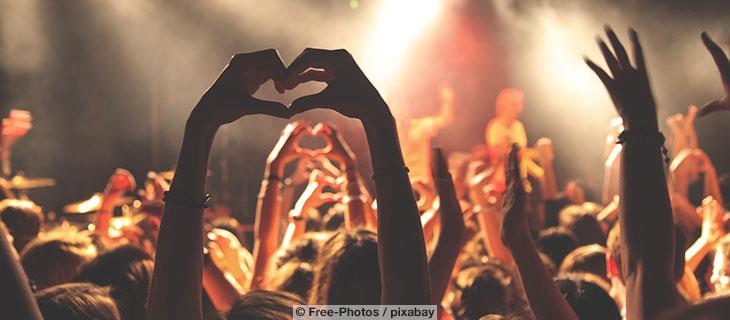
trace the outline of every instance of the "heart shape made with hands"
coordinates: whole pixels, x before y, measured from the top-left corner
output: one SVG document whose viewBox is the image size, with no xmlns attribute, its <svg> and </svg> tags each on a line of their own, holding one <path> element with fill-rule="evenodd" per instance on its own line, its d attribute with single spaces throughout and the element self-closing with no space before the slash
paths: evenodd
<svg viewBox="0 0 730 320">
<path fill-rule="evenodd" d="M 326 156 L 331 152 L 333 143 L 332 140 L 336 137 L 332 137 L 332 131 L 328 130 L 329 126 L 323 123 L 319 123 L 313 127 L 307 126 L 296 139 L 295 143 L 298 153 L 302 156 L 313 158 L 324 156 Z"/>
<path fill-rule="evenodd" d="M 268 66 L 266 71 L 259 71 L 254 73 L 253 81 L 247 81 L 246 86 L 251 89 L 252 97 L 267 102 L 278 102 L 290 108 L 292 102 L 299 98 L 320 93 L 327 87 L 327 81 L 331 79 L 331 74 L 327 71 L 323 69 L 313 68 L 307 68 L 303 70 L 295 65 L 296 59 L 290 66 L 285 65 L 276 51 L 272 50 L 265 50 L 266 54 L 259 55 L 253 62 L 257 62 Z"/>
</svg>

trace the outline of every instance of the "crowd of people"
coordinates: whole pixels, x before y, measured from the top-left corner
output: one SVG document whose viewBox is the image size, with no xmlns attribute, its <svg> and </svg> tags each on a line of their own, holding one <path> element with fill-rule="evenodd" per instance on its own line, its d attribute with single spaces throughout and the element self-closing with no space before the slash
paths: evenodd
<svg viewBox="0 0 730 320">
<path fill-rule="evenodd" d="M 431 146 L 430 138 L 452 121 L 454 94 L 448 87 L 443 93 L 441 114 L 411 122 L 397 121 L 386 103 L 346 50 L 306 49 L 287 67 L 274 49 L 235 55 L 200 99 L 187 120 L 176 169 L 171 180 L 151 172 L 140 187 L 129 172 L 119 168 L 109 180 L 91 224 L 46 226 L 42 208 L 6 189 L 0 202 L 0 260 L 3 298 L 0 317 L 8 319 L 292 319 L 292 305 L 437 305 L 439 319 L 726 319 L 730 313 L 730 216 L 726 212 L 730 178 L 718 175 L 709 156 L 699 149 L 693 122 L 695 117 L 730 108 L 730 60 L 706 33 L 701 38 L 718 67 L 726 95 L 704 107 L 667 118 L 669 146 L 659 129 L 656 106 L 637 33 L 630 28 L 631 56 L 612 29 L 606 27 L 606 38 L 598 41 L 608 71 L 586 58 L 586 62 L 605 86 L 619 116 L 606 148 L 606 184 L 600 199 L 588 199 L 586 187 L 574 180 L 559 188 L 553 165 L 555 157 L 550 139 L 541 137 L 531 148 L 520 116 L 524 98 L 519 88 L 505 88 L 496 99 L 496 115 L 487 126 L 485 144 L 467 152 L 446 153 Z M 367 138 L 373 174 L 366 177 L 344 136 L 330 123 L 289 122 L 266 160 L 255 218 L 253 245 L 246 246 L 242 226 L 228 211 L 208 206 L 211 196 L 205 191 L 211 145 L 220 127 L 251 115 L 265 115 L 287 119 L 320 107 L 360 121 Z M 280 93 L 312 80 L 328 84 L 322 92 L 298 98 L 289 106 L 252 97 L 262 84 L 272 79 Z M 141 193 L 144 199 L 124 221 L 114 215 L 120 198 L 130 192 Z M 29 128 L 27 124 L 13 132 L 9 123 L 3 133 L 3 151 Z M 323 149 L 308 149 L 299 144 L 304 136 L 317 136 L 327 142 Z M 374 194 L 366 188 L 369 177 L 374 181 Z"/>
</svg>

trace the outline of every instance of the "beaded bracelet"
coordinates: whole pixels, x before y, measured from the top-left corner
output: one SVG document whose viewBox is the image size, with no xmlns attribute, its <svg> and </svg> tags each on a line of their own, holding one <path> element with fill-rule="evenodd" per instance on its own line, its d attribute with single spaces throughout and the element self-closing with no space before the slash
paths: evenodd
<svg viewBox="0 0 730 320">
<path fill-rule="evenodd" d="M 208 193 L 204 195 L 200 198 L 195 197 L 176 193 L 167 190 L 164 194 L 163 201 L 168 202 L 174 203 L 179 205 L 192 208 L 201 209 L 208 208 L 208 203 L 212 196 Z"/>
<path fill-rule="evenodd" d="M 662 133 L 658 131 L 650 133 L 642 132 L 638 132 L 625 130 L 619 134 L 616 144 L 624 144 L 631 141 L 640 141 L 659 144 L 665 163 L 668 164 L 670 163 L 670 158 L 668 154 L 668 150 L 664 144 L 666 139 Z"/>
</svg>

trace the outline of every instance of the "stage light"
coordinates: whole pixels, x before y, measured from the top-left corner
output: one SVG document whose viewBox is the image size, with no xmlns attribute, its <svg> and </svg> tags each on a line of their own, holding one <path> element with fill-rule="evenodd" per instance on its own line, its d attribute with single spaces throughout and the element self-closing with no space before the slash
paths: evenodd
<svg viewBox="0 0 730 320">
<path fill-rule="evenodd" d="M 404 0 L 392 1 L 384 0 L 373 22 L 373 30 L 365 50 L 365 66 L 371 79 L 376 85 L 384 96 L 388 96 L 388 92 L 392 87 L 393 81 L 413 41 L 427 32 L 429 26 L 439 14 L 442 5 L 441 0 Z"/>
</svg>

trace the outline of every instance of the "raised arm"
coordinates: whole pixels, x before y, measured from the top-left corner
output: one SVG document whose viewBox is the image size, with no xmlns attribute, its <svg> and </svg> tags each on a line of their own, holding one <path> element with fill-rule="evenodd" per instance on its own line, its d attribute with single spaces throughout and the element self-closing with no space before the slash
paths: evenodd
<svg viewBox="0 0 730 320">
<path fill-rule="evenodd" d="M 37 305 L 27 277 L 20 263 L 18 255 L 9 238 L 10 234 L 4 223 L 0 222 L 0 271 L 0 284 L 3 289 L 3 297 L 0 301 L 0 309 L 3 310 L 3 316 L 12 319 L 42 320 L 43 318 Z"/>
<path fill-rule="evenodd" d="M 439 209 L 441 220 L 441 229 L 437 244 L 429 261 L 429 267 L 432 284 L 432 304 L 440 305 L 449 283 L 453 269 L 462 246 L 465 229 L 464 220 L 459 202 L 457 198 L 452 178 L 448 171 L 448 167 L 441 150 L 436 148 L 432 150 L 431 159 L 431 173 L 439 198 Z"/>
<path fill-rule="evenodd" d="M 665 179 L 662 149 L 663 137 L 659 132 L 654 99 L 650 86 L 638 37 L 633 29 L 629 31 L 634 50 L 635 67 L 631 65 L 625 49 L 611 29 L 607 27 L 606 31 L 614 52 L 600 39 L 599 45 L 613 78 L 591 61 L 586 59 L 587 63 L 605 85 L 622 120 L 626 130 L 618 137 L 623 146 L 622 156 L 620 200 L 621 209 L 619 220 L 621 228 L 620 238 L 623 276 L 627 287 L 627 315 L 629 319 L 644 319 L 656 316 L 671 307 L 684 302 L 676 288 L 674 278 L 675 241 L 674 226 L 669 196 Z"/>
<path fill-rule="evenodd" d="M 125 192 L 132 191 L 136 188 L 135 180 L 131 173 L 124 169 L 116 169 L 114 173 L 109 180 L 104 191 L 100 208 L 96 213 L 95 228 L 95 232 L 100 238 L 106 242 L 110 241 L 109 234 L 110 220 L 113 214 L 114 209 L 118 202 L 119 198 L 123 196 Z"/>
<path fill-rule="evenodd" d="M 730 111 L 730 61 L 727 56 L 723 51 L 709 36 L 706 32 L 703 32 L 701 37 L 704 44 L 710 53 L 717 67 L 720 74 L 724 90 L 724 96 L 707 104 L 700 109 L 699 115 L 703 116 L 716 111 Z"/>
<path fill-rule="evenodd" d="M 327 147 L 324 155 L 338 162 L 341 170 L 345 175 L 345 189 L 346 195 L 343 201 L 347 206 L 348 210 L 345 219 L 346 226 L 352 229 L 373 224 L 373 222 L 368 223 L 368 218 L 367 211 L 370 204 L 367 194 L 361 184 L 360 177 L 356 163 L 356 157 L 347 144 L 341 134 L 337 131 L 335 127 L 326 123 L 320 123 L 313 129 L 313 133 L 324 137 L 327 142 Z"/>
<path fill-rule="evenodd" d="M 535 147 L 538 153 L 538 158 L 544 173 L 541 179 L 542 193 L 544 200 L 556 200 L 559 198 L 557 181 L 553 165 L 554 157 L 554 153 L 552 145 L 552 141 L 548 138 L 543 137 L 536 142 Z"/>
<path fill-rule="evenodd" d="M 430 283 L 423 235 L 418 212 L 398 141 L 395 120 L 385 102 L 357 65 L 351 55 L 346 50 L 336 50 L 306 49 L 288 68 L 286 81 L 282 81 L 277 87 L 281 90 L 295 86 L 300 83 L 310 81 L 327 82 L 328 86 L 320 93 L 299 98 L 292 103 L 291 109 L 295 114 L 320 107 L 332 109 L 346 116 L 359 119 L 363 125 L 368 141 L 373 166 L 378 206 L 378 248 L 382 288 L 381 303 L 386 304 L 431 304 Z"/>
<path fill-rule="evenodd" d="M 286 164 L 298 157 L 304 152 L 298 146 L 298 142 L 302 135 L 310 130 L 307 123 L 303 121 L 297 121 L 286 125 L 279 140 L 268 157 L 263 181 L 261 187 L 255 220 L 255 239 L 253 252 L 254 260 L 254 268 L 251 289 L 261 289 L 267 281 L 271 258 L 279 245 L 279 229 L 281 218 L 282 203 L 281 194 L 281 178 Z"/>
<path fill-rule="evenodd" d="M 291 114 L 286 107 L 278 103 L 262 101 L 251 96 L 264 82 L 281 74 L 284 68 L 277 52 L 272 49 L 252 53 L 235 55 L 216 81 L 196 105 L 187 121 L 181 149 L 174 177 L 169 191 L 165 197 L 166 203 L 159 233 L 154 270 L 148 301 L 149 319 L 202 319 L 203 219 L 203 211 L 206 201 L 206 176 L 210 149 L 215 135 L 220 126 L 234 121 L 246 115 L 255 114 L 267 114 L 286 118 Z"/>
<path fill-rule="evenodd" d="M 507 173 L 506 171 L 507 185 L 503 198 L 503 218 L 501 231 L 502 239 L 511 252 L 518 270 L 531 307 L 538 319 L 563 319 L 568 320 L 572 319 L 579 320 L 570 306 L 565 300 L 555 284 L 551 275 L 544 265 L 534 244 L 530 230 L 528 212 L 525 206 L 525 193 L 519 170 L 518 146 L 514 145 L 509 155 Z"/>
</svg>

